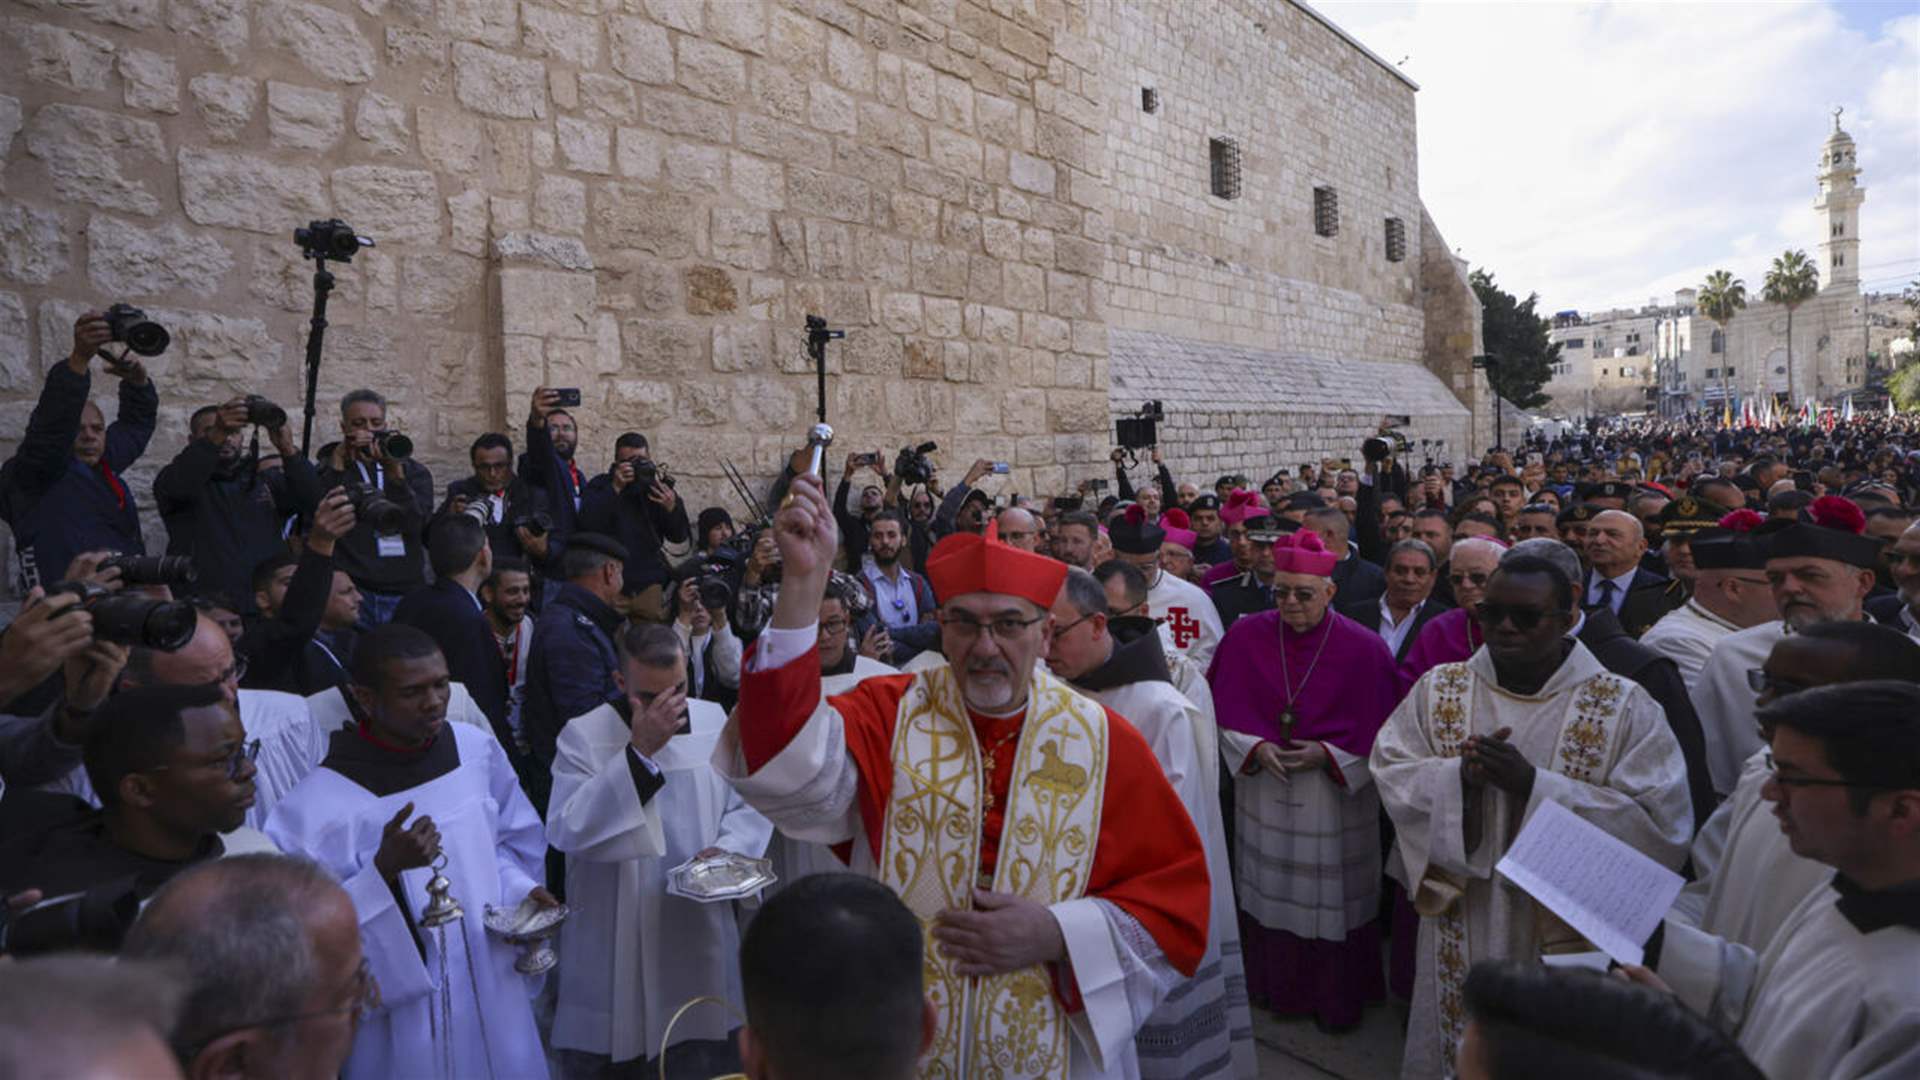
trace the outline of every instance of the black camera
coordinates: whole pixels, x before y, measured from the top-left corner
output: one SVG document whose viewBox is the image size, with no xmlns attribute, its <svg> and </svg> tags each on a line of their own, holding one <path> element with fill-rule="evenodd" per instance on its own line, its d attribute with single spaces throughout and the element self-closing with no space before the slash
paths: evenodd
<svg viewBox="0 0 1920 1080">
<path fill-rule="evenodd" d="M 388 498 L 377 488 L 357 482 L 347 484 L 344 489 L 358 521 L 369 523 L 378 534 L 398 534 L 406 523 L 406 513 L 404 509 Z"/>
<path fill-rule="evenodd" d="M 295 241 L 302 247 L 305 257 L 349 262 L 363 247 L 374 247 L 374 240 L 356 234 L 352 228 L 339 218 L 322 221 L 311 221 L 308 226 L 294 230 Z"/>
<path fill-rule="evenodd" d="M 177 650 L 192 640 L 197 624 L 197 612 L 190 602 L 182 601 L 163 601 L 144 595 L 112 592 L 103 586 L 87 581 L 61 581 L 47 588 L 48 597 L 67 592 L 79 598 L 80 603 L 66 610 L 85 609 L 92 618 L 94 639 L 130 646 L 136 645 L 163 651 Z"/>
<path fill-rule="evenodd" d="M 121 582 L 128 585 L 149 585 L 186 586 L 197 582 L 197 572 L 191 559 L 185 556 L 155 556 L 113 555 L 101 561 L 98 570 L 119 569 Z"/>
<path fill-rule="evenodd" d="M 407 460 L 413 456 L 415 445 L 411 438 L 402 433 L 385 430 L 374 431 L 374 442 L 382 455 L 393 460 Z"/>
<path fill-rule="evenodd" d="M 1157 423 L 1165 419 L 1163 404 L 1157 400 L 1151 400 L 1144 403 L 1141 409 L 1132 417 L 1121 418 L 1115 421 L 1116 442 L 1121 449 L 1130 450 L 1148 449 L 1157 445 Z"/>
<path fill-rule="evenodd" d="M 148 357 L 161 355 L 170 345 L 170 334 L 164 327 L 149 319 L 143 310 L 124 303 L 116 303 L 107 309 L 105 317 L 112 340 L 126 344 L 132 351 Z"/>
<path fill-rule="evenodd" d="M 913 446 L 902 448 L 897 456 L 893 472 L 903 484 L 930 484 L 935 471 L 935 466 L 928 455 L 937 450 L 937 442 L 927 441 Z"/>
<path fill-rule="evenodd" d="M 257 395 L 248 395 L 244 400 L 247 413 L 247 423 L 272 429 L 287 424 L 288 416 L 285 410 L 267 398 Z"/>
<path fill-rule="evenodd" d="M 131 876 L 86 891 L 48 900 L 22 911 L 13 912 L 0 905 L 0 954 L 23 957 L 60 951 L 116 952 L 140 912 L 140 899 Z"/>
<path fill-rule="evenodd" d="M 511 523 L 511 527 L 516 530 L 524 528 L 534 537 L 541 537 L 546 536 L 553 526 L 552 518 L 546 512 L 537 510 L 515 519 Z"/>
</svg>

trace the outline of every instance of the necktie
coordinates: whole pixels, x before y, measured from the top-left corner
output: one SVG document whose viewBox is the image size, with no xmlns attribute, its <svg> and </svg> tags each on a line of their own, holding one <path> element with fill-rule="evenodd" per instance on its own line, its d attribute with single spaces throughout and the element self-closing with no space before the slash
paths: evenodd
<svg viewBox="0 0 1920 1080">
<path fill-rule="evenodd" d="M 103 459 L 98 466 L 100 473 L 114 495 L 119 509 L 126 509 L 126 489 L 122 483 L 107 463 Z"/>
<path fill-rule="evenodd" d="M 1614 598 L 1618 588 L 1613 579 L 1603 578 L 1600 584 L 1599 606 L 1606 607 L 1611 612 L 1614 608 Z"/>
</svg>

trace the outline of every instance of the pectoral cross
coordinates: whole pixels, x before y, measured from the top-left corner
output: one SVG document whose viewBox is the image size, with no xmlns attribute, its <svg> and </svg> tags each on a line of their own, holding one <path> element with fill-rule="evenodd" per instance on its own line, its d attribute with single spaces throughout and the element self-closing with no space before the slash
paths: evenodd
<svg viewBox="0 0 1920 1080">
<path fill-rule="evenodd" d="M 1293 732 L 1296 722 L 1296 717 L 1290 708 L 1280 713 L 1279 724 L 1283 744 L 1290 746 L 1293 741 Z"/>
</svg>

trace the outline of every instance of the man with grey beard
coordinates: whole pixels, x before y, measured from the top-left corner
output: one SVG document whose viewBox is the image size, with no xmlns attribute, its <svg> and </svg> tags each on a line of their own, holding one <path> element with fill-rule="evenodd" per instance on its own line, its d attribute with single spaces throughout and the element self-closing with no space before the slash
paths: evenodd
<svg viewBox="0 0 1920 1080">
<path fill-rule="evenodd" d="M 1696 687 L 1695 700 L 1707 740 L 1708 763 L 1716 793 L 1726 796 L 1738 779 L 1741 764 L 1762 745 L 1752 720 L 1757 692 L 1749 674 L 1762 666 L 1775 643 L 1788 633 L 1822 621 L 1865 619 L 1864 600 L 1875 584 L 1880 542 L 1861 533 L 1864 523 L 1856 506 L 1839 497 L 1823 497 L 1809 508 L 1808 518 L 1766 536 L 1766 573 L 1781 617 L 1726 636 L 1712 651 Z"/>
</svg>

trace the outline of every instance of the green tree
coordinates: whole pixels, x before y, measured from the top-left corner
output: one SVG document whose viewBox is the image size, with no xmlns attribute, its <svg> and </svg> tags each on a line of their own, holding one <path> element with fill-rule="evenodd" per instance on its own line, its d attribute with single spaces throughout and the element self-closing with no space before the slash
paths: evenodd
<svg viewBox="0 0 1920 1080">
<path fill-rule="evenodd" d="M 1887 379 L 1887 388 L 1896 408 L 1902 411 L 1920 411 L 1920 361 L 1908 361 L 1897 370 Z"/>
<path fill-rule="evenodd" d="M 1697 310 L 1718 326 L 1722 345 L 1719 366 L 1723 407 L 1730 408 L 1729 379 L 1731 349 L 1727 342 L 1726 329 L 1732 318 L 1747 305 L 1746 289 L 1743 280 L 1733 277 L 1727 270 L 1716 270 L 1708 275 L 1699 290 L 1696 300 Z"/>
<path fill-rule="evenodd" d="M 1788 409 L 1793 409 L 1799 400 L 1796 390 L 1792 334 L 1793 315 L 1796 308 L 1815 295 L 1819 289 L 1818 267 L 1801 250 L 1788 250 L 1774 260 L 1765 277 L 1762 296 L 1767 302 L 1781 305 L 1787 311 L 1787 373 Z"/>
<path fill-rule="evenodd" d="M 1485 352 L 1499 362 L 1486 373 L 1495 392 L 1521 409 L 1535 409 L 1550 402 L 1551 398 L 1540 390 L 1549 379 L 1560 354 L 1560 345 L 1549 341 L 1549 321 L 1536 313 L 1537 294 L 1530 294 L 1523 302 L 1497 286 L 1491 274 L 1480 268 L 1470 274 L 1470 283 L 1483 308 L 1483 335 Z"/>
</svg>

